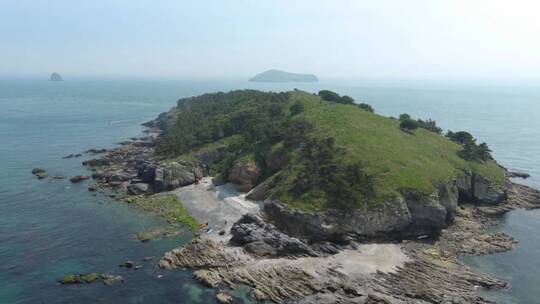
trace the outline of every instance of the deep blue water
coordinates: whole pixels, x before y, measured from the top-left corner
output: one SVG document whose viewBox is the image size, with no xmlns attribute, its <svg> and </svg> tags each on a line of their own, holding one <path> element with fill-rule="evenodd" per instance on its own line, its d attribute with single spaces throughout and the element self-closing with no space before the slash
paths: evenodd
<svg viewBox="0 0 540 304">
<path fill-rule="evenodd" d="M 68 180 L 36 180 L 29 172 L 34 167 L 45 167 L 51 175 L 71 176 L 86 173 L 80 163 L 85 158 L 61 159 L 64 155 L 81 152 L 90 148 L 109 147 L 130 137 L 140 135 L 140 124 L 173 106 L 178 98 L 208 92 L 250 88 L 278 91 L 296 87 L 310 91 L 328 88 L 371 104 L 379 114 L 396 116 L 404 112 L 420 118 L 433 118 L 445 129 L 470 131 L 482 141 L 488 142 L 496 157 L 503 165 L 530 173 L 533 177 L 525 183 L 540 188 L 540 164 L 537 160 L 540 153 L 540 94 L 537 88 L 409 84 L 383 85 L 287 84 L 270 85 L 228 81 L 68 81 L 62 82 L 0 80 L 0 303 L 214 303 L 214 292 L 192 282 L 189 271 L 162 271 L 149 262 L 142 263 L 144 268 L 136 271 L 119 268 L 118 264 L 126 260 L 139 260 L 145 256 L 159 257 L 163 252 L 184 243 L 191 236 L 187 232 L 180 237 L 141 243 L 132 239 L 135 232 L 165 226 L 163 221 L 100 195 L 92 196 L 85 183 L 72 185 Z M 514 251 L 466 260 L 481 270 L 511 280 L 513 288 L 501 295 L 491 294 L 508 302 L 533 303 L 540 297 L 540 260 L 535 257 L 540 256 L 540 211 L 517 211 L 509 214 L 501 229 L 510 233 L 520 241 Z M 61 286 L 55 281 L 66 274 L 91 271 L 115 273 L 124 276 L 126 283 L 108 287 L 100 283 L 82 286 Z"/>
</svg>

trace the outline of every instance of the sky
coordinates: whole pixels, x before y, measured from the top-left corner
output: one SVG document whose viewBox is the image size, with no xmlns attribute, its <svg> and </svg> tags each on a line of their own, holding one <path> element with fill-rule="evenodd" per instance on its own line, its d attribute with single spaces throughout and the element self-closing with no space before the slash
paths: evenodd
<svg viewBox="0 0 540 304">
<path fill-rule="evenodd" d="M 321 77 L 421 79 L 440 78 L 470 79 L 508 78 L 517 79 L 540 79 L 540 2 L 525 0 L 502 1 L 498 0 L 306 0 L 171 0 L 0 0 L 0 76 L 31 76 L 48 75 L 53 72 L 79 77 L 234 78 L 248 77 L 268 69 L 280 69 L 293 72 L 316 74 Z"/>
</svg>

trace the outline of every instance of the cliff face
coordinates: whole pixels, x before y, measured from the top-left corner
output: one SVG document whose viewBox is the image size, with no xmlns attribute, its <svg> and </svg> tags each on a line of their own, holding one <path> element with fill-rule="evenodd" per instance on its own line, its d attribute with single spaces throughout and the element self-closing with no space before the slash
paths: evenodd
<svg viewBox="0 0 540 304">
<path fill-rule="evenodd" d="M 459 203 L 474 202 L 485 204 L 498 204 L 506 198 L 505 185 L 497 186 L 478 176 L 466 174 L 455 180 L 439 184 L 436 191 L 428 195 L 416 193 L 412 191 L 405 191 L 401 194 L 374 207 L 345 212 L 330 211 L 326 212 L 311 212 L 295 209 L 276 201 L 267 201 L 264 206 L 264 211 L 270 221 L 279 228 L 294 236 L 314 241 L 330 240 L 338 241 L 346 235 L 362 238 L 407 237 L 436 233 L 453 222 L 454 216 Z"/>
</svg>

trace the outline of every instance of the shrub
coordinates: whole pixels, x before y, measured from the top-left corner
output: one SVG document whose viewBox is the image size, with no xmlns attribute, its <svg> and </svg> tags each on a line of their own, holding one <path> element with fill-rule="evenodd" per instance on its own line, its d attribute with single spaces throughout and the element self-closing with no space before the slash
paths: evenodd
<svg viewBox="0 0 540 304">
<path fill-rule="evenodd" d="M 359 106 L 359 107 L 364 110 L 369 112 L 374 113 L 374 110 L 372 106 L 366 103 L 361 103 L 357 105 Z"/>
<path fill-rule="evenodd" d="M 337 93 L 327 90 L 320 90 L 318 94 L 323 100 L 331 102 L 337 102 L 342 98 Z"/>
<path fill-rule="evenodd" d="M 304 111 L 304 107 L 301 103 L 297 102 L 290 106 L 290 111 L 292 116 L 299 114 Z"/>
<path fill-rule="evenodd" d="M 341 97 L 339 102 L 345 104 L 354 104 L 354 99 L 349 96 L 345 95 Z"/>
<path fill-rule="evenodd" d="M 416 121 L 418 122 L 418 126 L 429 131 L 433 132 L 437 134 L 441 134 L 442 133 L 442 129 L 436 125 L 436 121 L 429 119 L 426 121 L 419 119 Z"/>
<path fill-rule="evenodd" d="M 338 94 L 332 91 L 326 90 L 322 90 L 317 94 L 324 100 L 330 102 L 332 102 L 344 104 L 354 104 L 354 99 L 347 95 L 341 96 Z"/>
<path fill-rule="evenodd" d="M 446 133 L 446 137 L 453 141 L 463 145 L 469 142 L 474 142 L 474 138 L 470 133 L 463 131 L 453 132 L 450 130 Z"/>
<path fill-rule="evenodd" d="M 407 132 L 411 132 L 417 129 L 418 127 L 418 122 L 411 119 L 404 119 L 406 120 L 402 120 L 400 124 L 400 129 Z"/>
</svg>

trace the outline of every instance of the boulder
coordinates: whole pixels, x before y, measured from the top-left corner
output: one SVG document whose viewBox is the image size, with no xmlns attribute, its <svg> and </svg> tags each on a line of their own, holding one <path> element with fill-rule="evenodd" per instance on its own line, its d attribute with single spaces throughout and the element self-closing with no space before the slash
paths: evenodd
<svg viewBox="0 0 540 304">
<path fill-rule="evenodd" d="M 254 161 L 247 161 L 241 160 L 235 162 L 232 167 L 228 176 L 228 180 L 232 183 L 240 186 L 240 191 L 247 192 L 253 188 L 261 174 L 261 170 Z"/>
<path fill-rule="evenodd" d="M 156 175 L 156 165 L 152 163 L 145 162 L 141 162 L 136 165 L 137 173 L 138 171 L 138 176 L 143 182 L 148 183 L 153 183 L 155 179 Z"/>
<path fill-rule="evenodd" d="M 492 183 L 483 177 L 479 175 L 473 175 L 474 186 L 474 196 L 476 200 L 482 203 L 493 204 L 497 204 L 503 201 L 507 197 L 503 189 L 503 186 Z"/>
<path fill-rule="evenodd" d="M 193 278 L 197 281 L 209 287 L 213 288 L 217 288 L 220 284 L 222 281 L 222 279 L 220 275 L 217 271 L 207 270 L 198 270 L 193 273 Z"/>
<path fill-rule="evenodd" d="M 144 183 L 137 183 L 133 184 L 130 184 L 127 188 L 128 192 L 133 195 L 148 194 L 151 192 L 150 186 L 148 184 Z"/>
<path fill-rule="evenodd" d="M 97 183 L 93 183 L 95 184 L 92 184 L 88 186 L 88 190 L 91 192 L 97 191 L 99 189 L 99 185 Z"/>
<path fill-rule="evenodd" d="M 108 180 L 108 182 L 120 182 L 129 181 L 132 177 L 131 175 L 125 172 L 116 172 L 107 178 Z"/>
<path fill-rule="evenodd" d="M 269 298 L 267 296 L 264 292 L 257 288 L 253 288 L 250 293 L 251 298 L 252 298 L 255 300 L 260 302 L 265 301 Z"/>
<path fill-rule="evenodd" d="M 405 192 L 404 195 L 405 201 L 411 215 L 411 224 L 407 232 L 414 234 L 429 234 L 435 231 L 447 227 L 447 210 L 439 201 L 438 193 L 433 193 L 429 195 L 426 195 L 413 192 Z"/>
<path fill-rule="evenodd" d="M 192 184 L 203 177 L 203 166 L 197 162 L 177 161 L 160 164 L 155 170 L 154 191 L 159 192 L 172 190 L 176 188 Z"/>
<path fill-rule="evenodd" d="M 85 166 L 93 166 L 91 167 L 98 166 L 106 166 L 110 165 L 110 161 L 107 159 L 91 159 L 89 160 L 84 161 L 81 163 Z"/>
<path fill-rule="evenodd" d="M 117 283 L 124 283 L 124 281 L 123 277 L 119 275 L 118 275 L 105 274 L 101 275 L 104 284 L 109 286 L 113 285 Z"/>
<path fill-rule="evenodd" d="M 219 304 L 232 304 L 235 302 L 232 296 L 229 295 L 223 292 L 218 292 L 216 295 L 216 299 Z"/>
<path fill-rule="evenodd" d="M 31 172 L 33 174 L 45 173 L 46 171 L 45 169 L 37 167 L 38 168 L 33 168 Z"/>
<path fill-rule="evenodd" d="M 40 173 L 36 173 L 35 176 L 39 179 L 43 179 L 47 177 L 47 174 L 44 172 L 38 172 Z"/>
<path fill-rule="evenodd" d="M 315 256 L 317 255 L 308 245 L 296 238 L 287 235 L 279 231 L 274 225 L 265 223 L 258 215 L 252 214 L 245 214 L 235 223 L 231 229 L 232 238 L 230 240 L 231 245 L 244 246 L 246 251 L 256 256 L 262 256 L 273 257 L 278 256 L 301 255 Z"/>
</svg>

